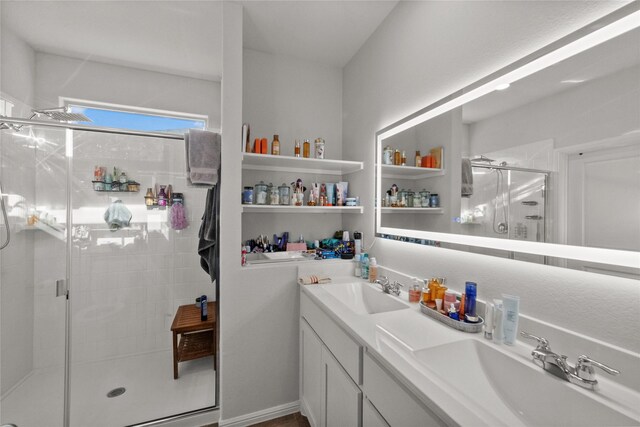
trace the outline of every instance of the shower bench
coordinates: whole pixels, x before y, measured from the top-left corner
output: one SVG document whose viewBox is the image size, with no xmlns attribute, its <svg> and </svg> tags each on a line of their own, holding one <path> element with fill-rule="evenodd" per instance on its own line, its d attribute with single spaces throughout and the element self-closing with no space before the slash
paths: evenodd
<svg viewBox="0 0 640 427">
<path fill-rule="evenodd" d="M 178 379 L 178 363 L 204 357 L 213 356 L 214 369 L 216 369 L 216 361 L 215 354 L 216 346 L 215 337 L 216 315 L 216 302 L 207 302 L 208 315 L 208 319 L 204 321 L 201 320 L 201 312 L 199 308 L 192 304 L 179 306 L 173 321 L 171 328 L 173 335 L 173 363 L 174 379 Z M 180 339 L 178 342 L 178 335 L 180 335 Z"/>
</svg>

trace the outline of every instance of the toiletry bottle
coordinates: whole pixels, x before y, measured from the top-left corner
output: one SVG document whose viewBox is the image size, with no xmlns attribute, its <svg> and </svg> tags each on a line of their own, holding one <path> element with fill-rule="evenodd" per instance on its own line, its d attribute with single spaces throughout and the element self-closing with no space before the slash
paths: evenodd
<svg viewBox="0 0 640 427">
<path fill-rule="evenodd" d="M 280 155 L 280 148 L 279 135 L 274 135 L 272 143 L 272 147 L 271 154 L 274 155 Z"/>
<path fill-rule="evenodd" d="M 478 320 L 476 308 L 477 284 L 469 281 L 465 283 L 465 321 L 472 322 L 477 322 Z"/>
<path fill-rule="evenodd" d="M 378 276 L 378 267 L 377 262 L 375 257 L 371 257 L 369 264 L 369 281 L 370 283 L 374 283 Z"/>
<path fill-rule="evenodd" d="M 402 166 L 406 166 L 407 157 L 406 156 L 406 152 L 404 151 L 402 151 L 401 156 L 401 164 Z"/>
<path fill-rule="evenodd" d="M 305 158 L 309 158 L 310 154 L 310 143 L 308 139 L 305 139 L 303 145 L 303 157 Z"/>
<path fill-rule="evenodd" d="M 369 276 L 369 262 L 368 255 L 367 253 L 363 253 L 362 255 L 361 253 L 361 275 L 362 279 L 368 280 Z"/>
<path fill-rule="evenodd" d="M 361 254 L 362 250 L 362 233 L 358 232 L 359 231 L 354 231 L 353 236 L 354 236 L 354 240 L 355 252 L 356 255 Z"/>
<path fill-rule="evenodd" d="M 296 139 L 295 141 L 294 152 L 294 156 L 296 157 L 300 157 L 300 144 L 299 140 Z"/>
<path fill-rule="evenodd" d="M 494 299 L 494 334 L 493 338 L 495 343 L 502 344 L 504 339 L 503 326 L 503 301 L 499 299 Z"/>
<path fill-rule="evenodd" d="M 394 160 L 393 164 L 396 165 L 401 165 L 401 155 L 400 151 L 396 149 L 394 153 Z"/>
<path fill-rule="evenodd" d="M 493 304 L 487 301 L 485 305 L 485 315 L 484 334 L 484 338 L 488 340 L 493 340 L 493 330 L 494 308 Z"/>
<path fill-rule="evenodd" d="M 415 167 L 420 167 L 421 165 L 421 154 L 419 150 L 417 150 L 415 156 Z"/>
<path fill-rule="evenodd" d="M 360 254 L 356 254 L 354 257 L 355 269 L 355 277 L 361 277 L 361 265 Z"/>
<path fill-rule="evenodd" d="M 504 343 L 508 345 L 514 345 L 517 337 L 519 313 L 519 297 L 510 295 L 503 294 L 503 325 Z"/>
<path fill-rule="evenodd" d="M 207 297 L 206 295 L 202 295 L 200 299 L 201 303 L 201 321 L 206 321 L 208 317 Z"/>
</svg>

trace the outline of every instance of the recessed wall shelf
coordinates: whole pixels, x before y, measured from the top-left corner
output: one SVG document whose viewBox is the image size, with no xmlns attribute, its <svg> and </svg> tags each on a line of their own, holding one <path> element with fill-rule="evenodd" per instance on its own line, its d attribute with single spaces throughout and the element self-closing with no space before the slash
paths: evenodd
<svg viewBox="0 0 640 427">
<path fill-rule="evenodd" d="M 439 169 L 410 166 L 387 165 L 383 164 L 381 167 L 382 178 L 387 178 L 404 179 L 415 180 L 444 175 L 444 170 L 440 168 Z"/>
<path fill-rule="evenodd" d="M 387 207 L 385 208 L 381 208 L 381 213 L 406 214 L 413 214 L 417 213 L 432 214 L 443 214 L 443 208 L 409 208 Z"/>
<path fill-rule="evenodd" d="M 344 213 L 363 214 L 363 206 L 299 206 L 277 205 L 242 205 L 242 209 L 243 213 L 298 213 L 302 214 L 313 213 Z"/>
<path fill-rule="evenodd" d="M 243 153 L 243 169 L 248 170 L 280 171 L 285 172 L 310 173 L 330 175 L 347 175 L 359 171 L 363 169 L 363 162 L 339 160 L 307 158 L 287 156 L 250 153 Z"/>
</svg>

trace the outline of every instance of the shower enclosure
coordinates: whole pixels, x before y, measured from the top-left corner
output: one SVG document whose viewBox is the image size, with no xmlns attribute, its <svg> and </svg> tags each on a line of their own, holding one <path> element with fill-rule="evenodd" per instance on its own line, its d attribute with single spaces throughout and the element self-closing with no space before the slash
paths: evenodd
<svg viewBox="0 0 640 427">
<path fill-rule="evenodd" d="M 200 270 L 197 249 L 199 217 L 204 208 L 206 189 L 187 187 L 184 171 L 184 145 L 180 135 L 106 131 L 98 132 L 77 126 L 25 123 L 21 130 L 11 128 L 0 131 L 0 184 L 8 221 L 0 221 L 0 245 L 10 231 L 10 243 L 0 253 L 0 312 L 1 318 L 0 353 L 0 423 L 21 426 L 108 426 L 136 424 L 195 411 L 209 410 L 216 405 L 216 373 L 210 357 L 181 364 L 179 379 L 173 379 L 172 336 L 170 329 L 177 307 L 194 303 L 194 297 L 205 294 L 214 301 L 217 293 L 208 276 Z M 170 210 L 145 206 L 145 189 L 168 184 L 183 195 L 189 226 L 181 231 L 172 229 L 168 220 Z M 91 182 L 97 165 L 124 172 L 130 180 L 141 184 L 122 191 L 105 191 Z M 117 201 L 132 214 L 128 226 L 119 229 L 106 222 L 105 211 Z"/>
<path fill-rule="evenodd" d="M 473 194 L 462 199 L 461 223 L 466 234 L 490 237 L 514 239 L 541 242 L 546 242 L 549 235 L 548 218 L 548 193 L 550 173 L 546 171 L 502 165 L 480 164 L 472 162 L 471 166 L 473 177 Z"/>
</svg>

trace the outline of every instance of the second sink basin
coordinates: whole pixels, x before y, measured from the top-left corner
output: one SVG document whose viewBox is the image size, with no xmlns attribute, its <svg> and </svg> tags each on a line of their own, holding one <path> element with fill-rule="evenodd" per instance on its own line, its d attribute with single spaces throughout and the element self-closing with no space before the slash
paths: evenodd
<svg viewBox="0 0 640 427">
<path fill-rule="evenodd" d="M 484 408 L 501 420 L 509 420 L 508 425 L 571 426 L 619 426 L 638 425 L 638 421 L 632 419 L 588 396 L 574 385 L 556 378 L 533 365 L 529 366 L 484 343 L 474 340 L 464 340 L 412 352 L 417 361 L 453 387 L 459 393 Z"/>
<path fill-rule="evenodd" d="M 372 314 L 392 311 L 409 308 L 408 305 L 386 294 L 370 285 L 359 282 L 354 283 L 327 285 L 323 286 L 324 290 L 340 302 L 348 307 L 352 311 L 358 314 Z"/>
</svg>

